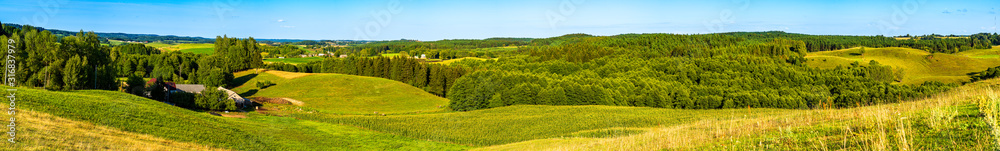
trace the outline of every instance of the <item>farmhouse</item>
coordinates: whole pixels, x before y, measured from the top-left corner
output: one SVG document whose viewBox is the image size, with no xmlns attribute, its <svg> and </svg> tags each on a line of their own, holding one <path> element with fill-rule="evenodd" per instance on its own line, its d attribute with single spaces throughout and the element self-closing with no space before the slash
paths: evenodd
<svg viewBox="0 0 1000 151">
<path fill-rule="evenodd" d="M 205 88 L 205 86 L 200 84 L 175 84 L 175 89 L 170 91 L 171 93 L 181 91 L 189 93 L 198 93 L 202 92 Z"/>
<path fill-rule="evenodd" d="M 164 88 L 167 92 L 168 99 L 170 94 L 178 92 L 183 92 L 195 94 L 199 94 L 207 88 L 201 84 L 177 84 L 170 82 L 165 82 Z M 244 107 L 251 106 L 252 104 L 250 99 L 243 98 L 237 93 L 223 87 L 219 87 L 215 89 L 225 92 L 227 95 L 227 99 L 234 101 L 237 106 Z M 156 81 L 154 79 L 150 81 Z"/>
<path fill-rule="evenodd" d="M 224 92 L 227 93 L 228 99 L 233 100 L 237 106 L 239 106 L 242 108 L 244 108 L 248 106 L 251 106 L 252 104 L 251 100 L 247 99 L 242 97 L 237 93 L 228 89 L 221 87 L 219 87 L 216 89 Z"/>
</svg>

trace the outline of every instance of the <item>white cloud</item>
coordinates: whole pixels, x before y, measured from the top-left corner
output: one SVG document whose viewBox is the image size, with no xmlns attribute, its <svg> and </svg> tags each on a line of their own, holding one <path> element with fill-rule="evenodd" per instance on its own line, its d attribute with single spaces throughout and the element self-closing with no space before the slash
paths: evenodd
<svg viewBox="0 0 1000 151">
<path fill-rule="evenodd" d="M 286 20 L 280 19 L 278 19 L 277 22 L 284 22 Z"/>
</svg>

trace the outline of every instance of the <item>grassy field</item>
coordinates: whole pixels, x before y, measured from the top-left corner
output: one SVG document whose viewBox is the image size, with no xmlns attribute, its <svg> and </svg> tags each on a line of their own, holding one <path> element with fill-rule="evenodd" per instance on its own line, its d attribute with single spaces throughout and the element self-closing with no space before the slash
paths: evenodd
<svg viewBox="0 0 1000 151">
<path fill-rule="evenodd" d="M 721 116 L 730 118 L 704 118 L 680 124 L 651 127 L 641 134 L 604 138 L 564 137 L 541 139 L 478 148 L 475 150 L 991 150 L 1000 149 L 998 145 L 1000 133 L 995 123 L 1000 97 L 996 97 L 999 93 L 1000 80 L 989 80 L 958 88 L 937 96 L 904 103 L 844 109 L 788 110 L 777 113 L 759 113 L 761 109 L 746 109 L 745 112 Z"/>
<path fill-rule="evenodd" d="M 400 54 L 398 53 L 383 53 L 385 54 L 381 54 L 381 56 L 386 57 L 393 57 L 400 56 Z"/>
<path fill-rule="evenodd" d="M 321 57 L 306 57 L 304 58 L 269 58 L 262 60 L 266 63 L 270 63 L 279 62 L 283 63 L 294 64 L 307 63 L 307 62 L 323 60 L 323 58 Z"/>
<path fill-rule="evenodd" d="M 810 52 L 806 57 L 808 60 L 807 65 L 820 68 L 833 68 L 837 66 L 849 66 L 850 63 L 857 61 L 866 66 L 869 61 L 874 60 L 882 64 L 902 69 L 904 76 L 901 83 L 906 84 L 917 84 L 927 81 L 939 81 L 949 83 L 959 83 L 968 81 L 969 77 L 965 74 L 972 72 L 979 72 L 991 67 L 1000 66 L 1000 58 L 990 56 L 1000 53 L 998 48 L 993 49 L 973 50 L 955 54 L 933 53 L 915 49 L 894 47 L 886 48 L 860 48 L 854 48 L 834 51 L 814 52 Z"/>
<path fill-rule="evenodd" d="M 98 150 L 104 150 L 105 143 L 128 142 L 136 141 L 135 145 L 154 144 L 167 144 L 164 149 L 184 147 L 190 143 L 201 144 L 192 148 L 183 148 L 182 150 L 203 148 L 207 147 L 243 150 L 311 150 L 319 148 L 335 150 L 417 150 L 421 149 L 438 150 L 460 150 L 468 147 L 458 145 L 421 140 L 365 130 L 350 126 L 299 120 L 289 117 L 268 116 L 255 113 L 239 113 L 247 118 L 234 118 L 222 117 L 175 107 L 159 102 L 120 92 L 93 90 L 62 92 L 18 88 L 18 98 L 30 98 L 31 101 L 20 101 L 18 110 L 29 110 L 26 115 L 20 114 L 25 120 L 38 119 L 61 122 L 49 124 L 67 124 L 74 127 L 55 128 L 35 123 L 20 123 L 19 128 L 30 130 L 18 132 L 18 136 L 32 136 L 30 137 L 18 137 L 18 141 L 26 145 L 18 147 L 32 148 L 44 143 L 53 143 L 52 149 L 67 148 L 74 150 L 85 150 L 94 146 Z M 101 139 L 110 139 L 118 137 L 136 138 L 104 142 L 95 142 Z M 46 119 L 47 115 L 35 113 L 46 113 L 60 118 Z M 148 146 L 124 146 L 128 148 L 145 148 Z M 39 132 L 48 129 L 61 130 L 53 132 Z M 59 141 L 49 141 L 45 138 L 55 138 Z M 61 132 L 84 132 L 86 133 L 54 133 Z M 94 137 L 85 137 L 89 135 L 97 135 Z"/>
<path fill-rule="evenodd" d="M 191 52 L 189 53 L 202 54 L 212 54 L 215 52 L 214 49 L 215 48 L 188 48 L 190 49 L 186 49 L 178 50 L 185 53 Z"/>
<path fill-rule="evenodd" d="M 443 106 L 448 104 L 448 100 L 428 93 L 420 89 L 401 82 L 379 78 L 337 74 L 308 74 L 274 71 L 268 71 L 264 73 L 253 74 L 252 70 L 236 73 L 237 81 L 247 80 L 243 84 L 233 89 L 245 97 L 268 97 L 289 98 L 301 101 L 305 103 L 304 107 L 315 109 L 320 112 L 335 114 L 360 114 L 391 113 L 437 112 L 445 110 Z M 258 90 L 255 85 L 257 81 L 269 80 L 277 85 Z"/>
<path fill-rule="evenodd" d="M 144 44 L 151 47 L 160 48 L 164 48 L 174 46 L 176 46 L 176 44 L 168 44 L 156 42 L 151 42 L 153 43 L 146 43 Z"/>
<path fill-rule="evenodd" d="M 584 135 L 589 132 L 610 129 L 633 128 L 639 130 L 645 130 L 651 127 L 680 125 L 707 119 L 732 119 L 736 114 L 741 118 L 759 117 L 769 115 L 779 115 L 793 110 L 771 109 L 754 109 L 752 114 L 746 114 L 746 109 L 708 110 L 684 110 L 653 108 L 601 106 L 527 106 L 523 105 L 465 112 L 457 112 L 437 114 L 404 115 L 390 116 L 342 116 L 325 114 L 305 113 L 295 114 L 294 117 L 324 122 L 346 124 L 384 132 L 417 138 L 477 146 L 498 145 L 538 139 L 569 137 Z M 622 134 L 631 134 L 623 131 L 618 131 Z"/>
<path fill-rule="evenodd" d="M 499 47 L 483 48 L 469 49 L 470 51 L 479 52 L 485 52 L 504 51 L 514 51 L 518 49 L 518 47 L 516 46 L 507 46 L 503 47 Z"/>
<path fill-rule="evenodd" d="M 148 43 L 145 45 L 158 48 L 164 51 L 176 51 L 189 52 L 201 54 L 210 54 L 214 53 L 214 44 L 210 43 L 193 43 L 171 44 L 166 44 L 156 42 L 152 43 Z"/>
</svg>

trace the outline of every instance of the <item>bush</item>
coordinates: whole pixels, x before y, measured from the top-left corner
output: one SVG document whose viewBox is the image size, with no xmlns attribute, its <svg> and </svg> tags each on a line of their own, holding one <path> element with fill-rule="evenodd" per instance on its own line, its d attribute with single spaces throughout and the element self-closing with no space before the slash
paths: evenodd
<svg viewBox="0 0 1000 151">
<path fill-rule="evenodd" d="M 141 76 L 135 75 L 130 75 L 126 81 L 126 82 L 128 86 L 126 87 L 125 87 L 124 91 L 131 94 L 139 96 L 144 96 L 145 90 L 145 82 Z"/>
<path fill-rule="evenodd" d="M 257 80 L 256 85 L 259 89 L 263 89 L 268 87 L 271 86 L 275 85 L 274 83 L 268 80 L 264 80 L 266 81 L 258 81 Z"/>
<path fill-rule="evenodd" d="M 187 108 L 196 108 L 195 102 L 196 94 L 189 93 L 181 91 L 177 91 L 170 94 L 169 100 L 177 106 Z"/>
</svg>

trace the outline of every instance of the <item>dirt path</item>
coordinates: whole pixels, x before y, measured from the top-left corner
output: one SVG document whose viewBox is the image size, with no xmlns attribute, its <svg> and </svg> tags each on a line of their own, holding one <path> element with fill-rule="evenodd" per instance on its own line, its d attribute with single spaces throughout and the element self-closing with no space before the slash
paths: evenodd
<svg viewBox="0 0 1000 151">
<path fill-rule="evenodd" d="M 299 106 L 304 106 L 304 102 L 299 101 L 294 99 L 288 98 L 281 98 L 289 102 L 294 105 Z"/>
</svg>

